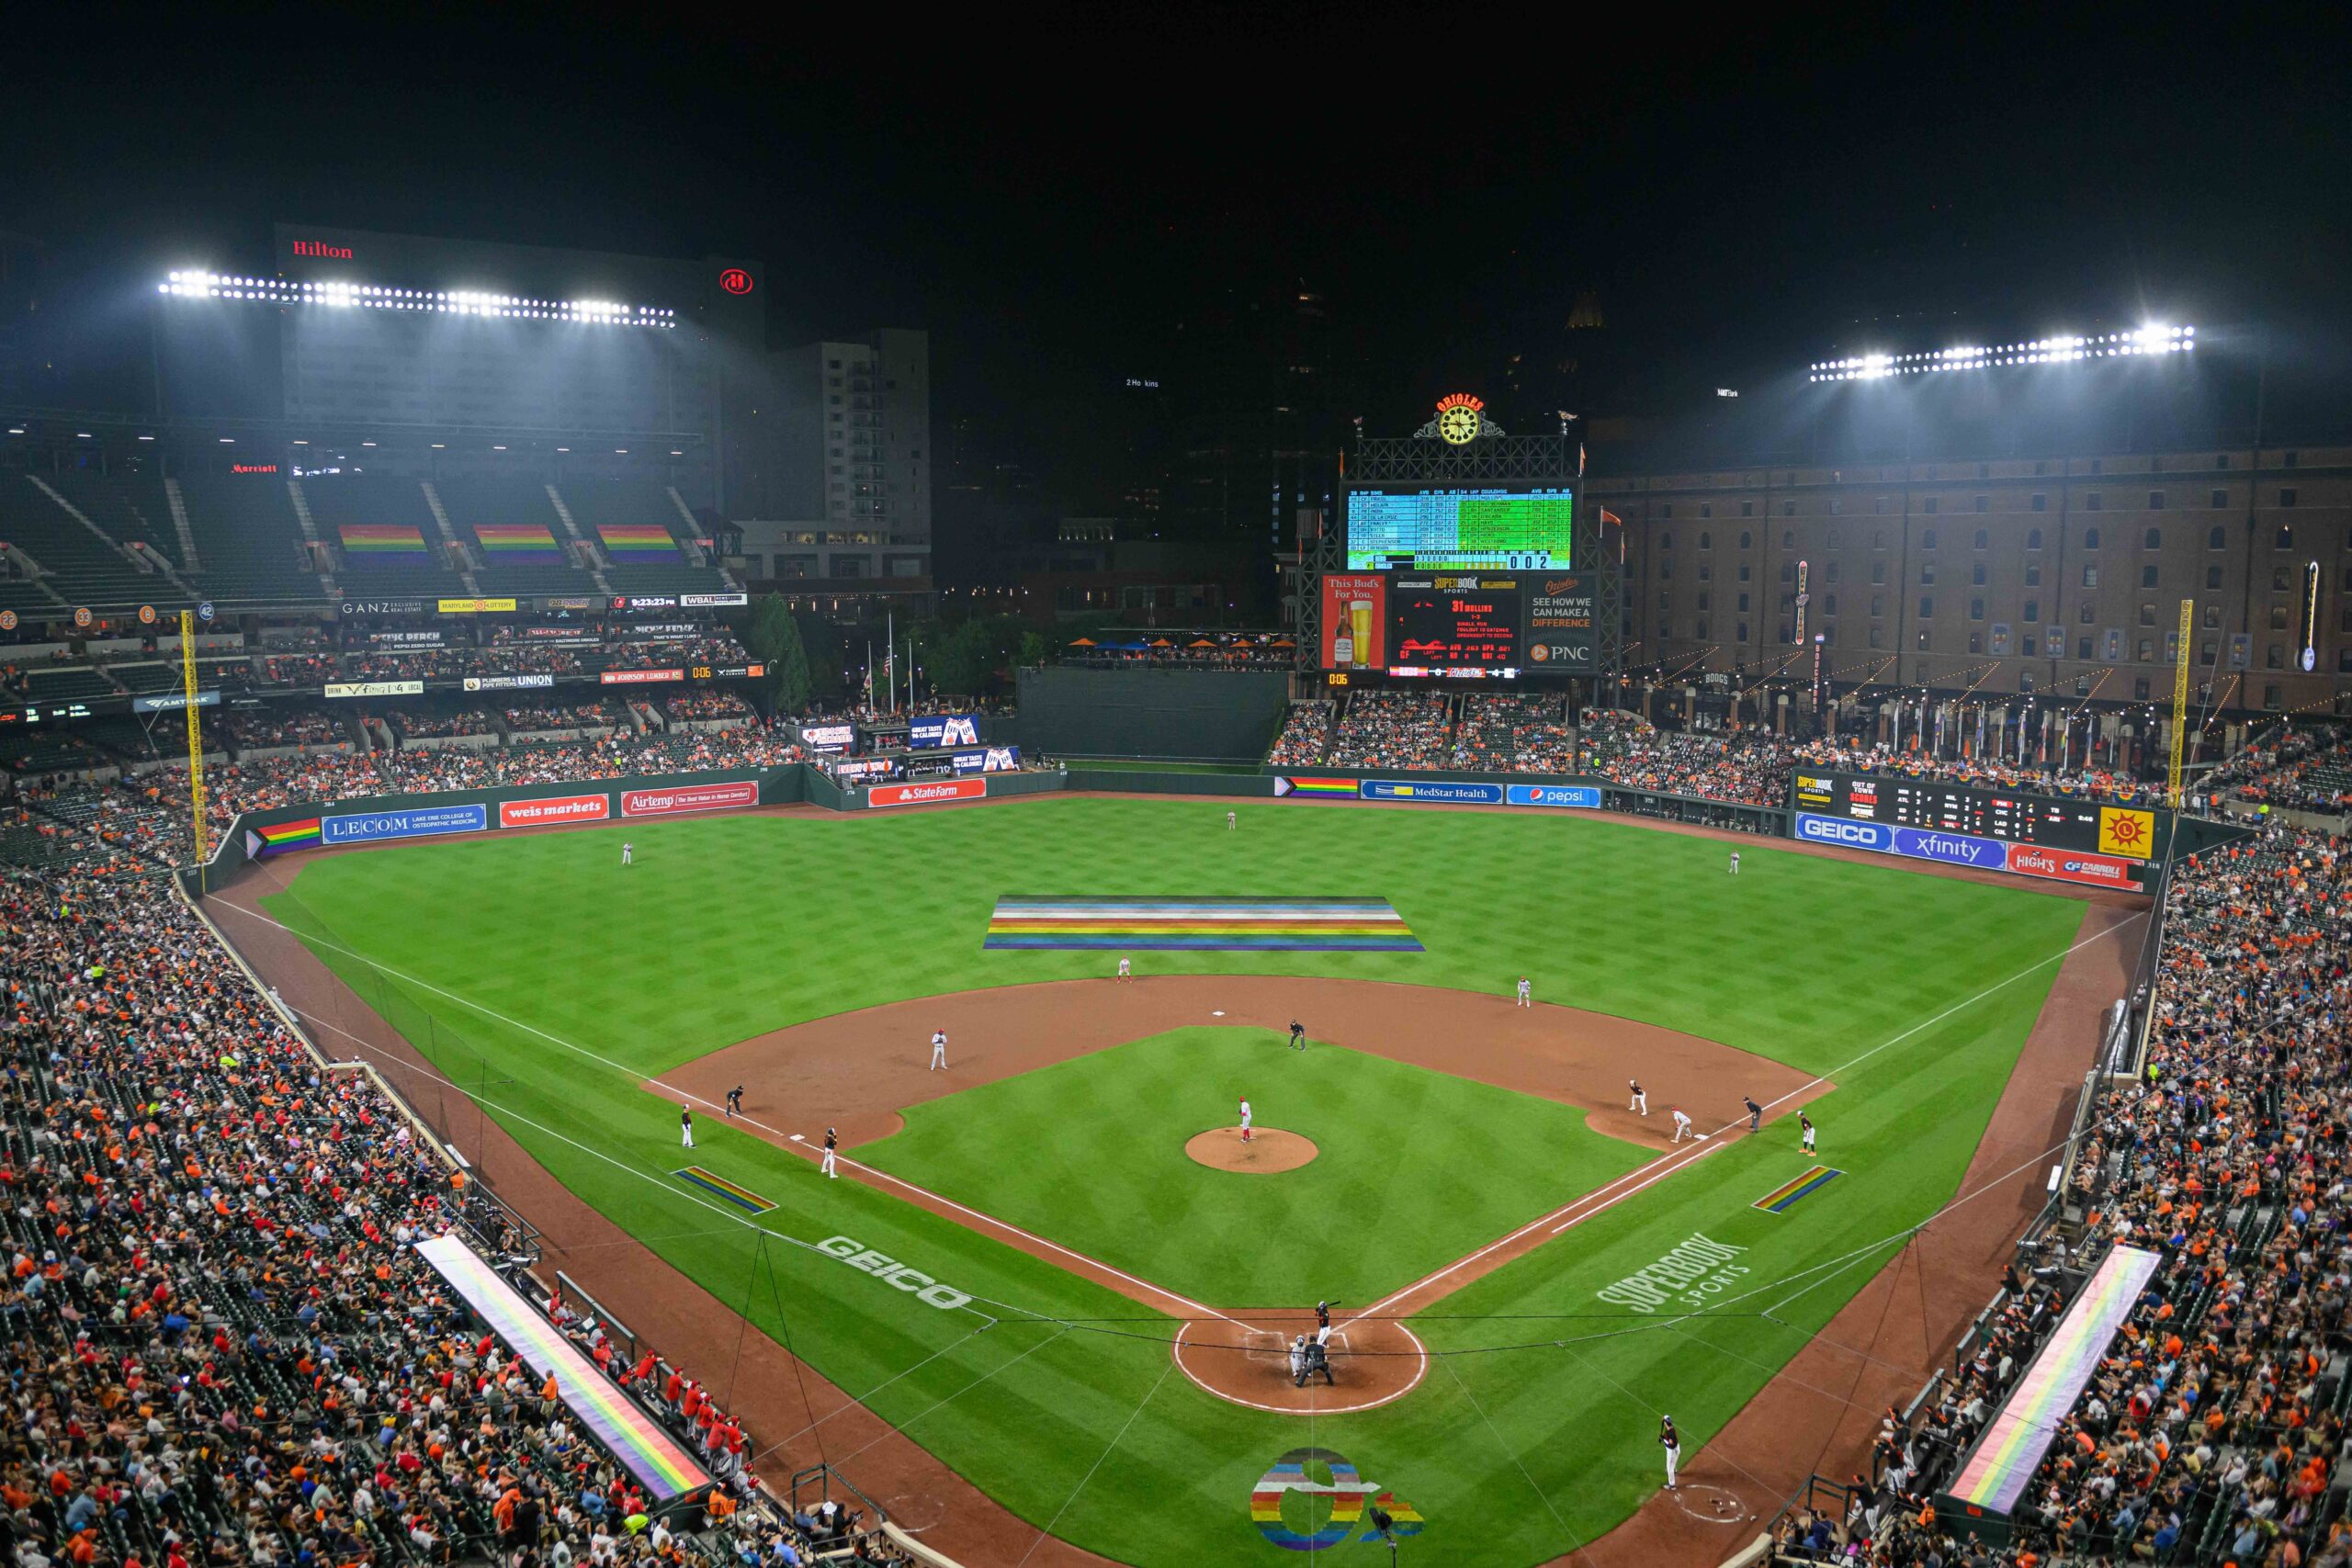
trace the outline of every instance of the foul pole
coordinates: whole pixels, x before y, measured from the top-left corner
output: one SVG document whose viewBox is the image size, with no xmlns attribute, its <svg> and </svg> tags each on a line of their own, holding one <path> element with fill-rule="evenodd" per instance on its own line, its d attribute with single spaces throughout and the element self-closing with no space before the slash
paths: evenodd
<svg viewBox="0 0 2352 1568">
<path fill-rule="evenodd" d="M 189 767 L 189 787 L 196 861 L 201 892 L 209 857 L 195 649 L 195 617 L 192 611 L 184 610 L 179 613 L 185 705 Z"/>
<path fill-rule="evenodd" d="M 2182 758 L 2186 728 L 2194 601 L 2183 598 L 2179 605 L 2172 721 L 2167 766 L 2167 803 L 2177 810 L 2181 805 Z"/>
</svg>

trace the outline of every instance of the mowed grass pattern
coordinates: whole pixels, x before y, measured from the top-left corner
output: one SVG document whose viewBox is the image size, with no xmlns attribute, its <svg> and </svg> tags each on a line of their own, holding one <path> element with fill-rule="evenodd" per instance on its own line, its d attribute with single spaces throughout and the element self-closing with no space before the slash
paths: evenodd
<svg viewBox="0 0 2352 1568">
<path fill-rule="evenodd" d="M 1222 1308 L 1299 1306 L 1328 1297 L 1364 1305 L 1648 1158 L 1647 1150 L 1588 1130 L 1581 1109 L 1326 1044 L 1294 1051 L 1283 1035 L 1262 1030 L 1204 1027 L 1180 1030 L 908 1108 L 904 1130 L 858 1152 L 857 1158 L 1206 1304 Z M 1260 1127 L 1279 1127 L 1316 1142 L 1319 1157 L 1296 1170 L 1269 1175 L 1208 1170 L 1183 1152 L 1194 1133 L 1237 1125 L 1238 1099 L 1249 1095 Z"/>
<path fill-rule="evenodd" d="M 1033 1258 L 706 1118 L 696 1161 L 778 1201 L 759 1222 L 674 1181 L 677 1110 L 639 1078 L 767 1029 L 904 998 L 1108 972 L 1111 955 L 982 951 L 987 915 L 1002 892 L 1385 896 L 1428 945 L 1424 954 L 1154 954 L 1145 972 L 1326 974 L 1501 992 L 1527 972 L 1539 996 L 1713 1038 L 1836 1077 L 1839 1090 L 1815 1104 L 1825 1159 L 1851 1174 L 1785 1216 L 1747 1206 L 1803 1168 L 1792 1129 L 1728 1146 L 1444 1302 L 1414 1326 L 1442 1354 L 1411 1398 L 1312 1429 L 1430 1517 L 1415 1549 L 1426 1560 L 1510 1568 L 1563 1554 L 1620 1520 L 1657 1484 L 1657 1412 L 1701 1446 L 1955 1188 L 2082 913 L 2074 901 L 1743 843 L 1743 875 L 1728 877 L 1724 843 L 1568 814 L 1047 796 L 981 808 L 834 817 L 724 818 L 403 847 L 313 861 L 270 907 L 463 1085 L 550 1171 L 725 1303 L 752 1301 L 750 1318 L 1021 1516 L 1112 1559 L 1155 1565 L 1290 1561 L 1249 1524 L 1250 1485 L 1282 1451 L 1310 1440 L 1307 1424 L 1220 1403 L 1169 1373 L 1168 1321 Z M 1594 1296 L 1695 1231 L 1744 1247 L 1740 1292 L 1712 1295 L 1706 1316 L 1635 1315 Z M 976 1297 L 967 1312 L 935 1312 L 808 1247 L 837 1234 L 908 1260 Z M 1158 1244 L 1184 1256 L 1248 1247 L 1251 1237 L 1163 1225 Z M 617 865 L 624 833 L 637 844 L 637 866 Z M 1046 1147 L 1016 1157 L 1058 1166 Z"/>
</svg>

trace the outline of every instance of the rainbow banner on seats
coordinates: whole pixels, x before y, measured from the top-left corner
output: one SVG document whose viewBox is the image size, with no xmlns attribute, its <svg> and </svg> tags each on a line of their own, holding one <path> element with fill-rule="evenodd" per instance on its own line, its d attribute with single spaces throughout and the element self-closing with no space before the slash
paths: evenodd
<svg viewBox="0 0 2352 1568">
<path fill-rule="evenodd" d="M 504 564 L 562 564 L 560 550 L 548 527 L 540 525 L 476 525 L 473 531 L 483 550 L 487 564 L 493 566 Z"/>
<path fill-rule="evenodd" d="M 2014 1513 L 2042 1458 L 2158 1266 L 2158 1253 L 2119 1246 L 2109 1252 L 1965 1460 L 1956 1479 L 1938 1501 L 1953 1505 L 1956 1515 L 1969 1518 Z"/>
<path fill-rule="evenodd" d="M 775 1203 L 703 1168 L 691 1166 L 673 1171 L 673 1175 L 695 1186 L 704 1189 L 753 1213 L 763 1213 L 776 1208 Z"/>
<path fill-rule="evenodd" d="M 247 829 L 246 851 L 248 859 L 257 860 L 270 854 L 315 847 L 322 841 L 322 822 L 318 817 Z"/>
<path fill-rule="evenodd" d="M 1317 897 L 1268 900 L 1230 897 L 1161 898 L 1007 897 L 998 899 L 983 945 L 992 950 L 1422 952 L 1424 948 L 1386 899 L 1363 897 Z"/>
<path fill-rule="evenodd" d="M 598 525 L 597 533 L 610 558 L 615 562 L 660 564 L 678 561 L 680 552 L 675 540 L 666 528 L 658 525 Z"/>
<path fill-rule="evenodd" d="M 712 1478 L 697 1461 L 481 1258 L 455 1237 L 443 1236 L 416 1244 L 415 1252 L 445 1279 L 491 1330 L 510 1346 L 539 1380 L 554 1375 L 560 1398 L 573 1416 L 661 1503 L 711 1485 Z"/>
<path fill-rule="evenodd" d="M 419 529 L 406 525 L 339 525 L 338 531 L 346 557 L 356 563 L 429 566 L 432 558 Z"/>
<path fill-rule="evenodd" d="M 1844 1173 L 1840 1170 L 1815 1165 L 1795 1179 L 1756 1201 L 1751 1207 L 1776 1213 L 1784 1213 L 1797 1202 Z"/>
</svg>

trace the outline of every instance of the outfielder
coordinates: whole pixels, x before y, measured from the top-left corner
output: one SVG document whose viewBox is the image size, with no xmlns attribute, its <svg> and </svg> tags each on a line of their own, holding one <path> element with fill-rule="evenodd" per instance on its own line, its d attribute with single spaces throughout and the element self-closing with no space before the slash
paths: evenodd
<svg viewBox="0 0 2352 1568">
<path fill-rule="evenodd" d="M 1676 1475 L 1679 1463 L 1679 1435 L 1669 1416 L 1661 1416 L 1661 1433 L 1658 1439 L 1664 1452 L 1667 1475 L 1667 1490 L 1679 1490 Z"/>
<path fill-rule="evenodd" d="M 1639 1084 L 1638 1080 L 1629 1079 L 1630 1096 L 1629 1111 L 1637 1111 L 1645 1117 L 1648 1114 L 1645 1092 Z"/>
<path fill-rule="evenodd" d="M 1740 857 L 1738 852 L 1735 851 L 1730 853 L 1729 860 L 1729 874 L 1735 877 L 1739 874 L 1740 864 Z"/>
<path fill-rule="evenodd" d="M 1800 1122 L 1802 1136 L 1802 1152 L 1811 1154 L 1815 1151 L 1815 1127 L 1804 1111 L 1800 1111 Z"/>
<path fill-rule="evenodd" d="M 838 1136 L 836 1129 L 831 1125 L 826 1130 L 821 1168 L 822 1174 L 829 1178 L 837 1179 L 836 1161 Z"/>
<path fill-rule="evenodd" d="M 681 1119 L 683 1147 L 689 1149 L 695 1148 L 693 1134 L 693 1122 L 690 1107 L 682 1106 Z"/>
<path fill-rule="evenodd" d="M 1240 1140 L 1246 1144 L 1253 1141 L 1251 1130 L 1252 1119 L 1252 1109 L 1248 1100 L 1244 1098 L 1239 1100 L 1239 1122 Z"/>
<path fill-rule="evenodd" d="M 944 1031 L 935 1030 L 932 1038 L 932 1053 L 929 1070 L 944 1070 L 947 1067 L 946 1050 L 947 1037 Z"/>
<path fill-rule="evenodd" d="M 1227 823 L 1229 830 L 1234 829 L 1238 826 L 1237 813 L 1228 810 L 1227 817 Z"/>
<path fill-rule="evenodd" d="M 632 845 L 626 840 L 622 847 L 621 863 L 625 866 L 632 865 Z"/>
<path fill-rule="evenodd" d="M 1532 1008 L 1532 985 L 1529 978 L 1523 976 L 1517 982 L 1516 992 L 1517 996 L 1516 1006 L 1521 1008 Z"/>
<path fill-rule="evenodd" d="M 1686 1134 L 1690 1134 L 1697 1138 L 1703 1138 L 1703 1134 L 1697 1134 L 1693 1127 L 1692 1121 L 1687 1112 L 1678 1107 L 1672 1109 L 1671 1112 L 1676 1127 L 1675 1134 L 1672 1143 L 1678 1145 Z"/>
</svg>

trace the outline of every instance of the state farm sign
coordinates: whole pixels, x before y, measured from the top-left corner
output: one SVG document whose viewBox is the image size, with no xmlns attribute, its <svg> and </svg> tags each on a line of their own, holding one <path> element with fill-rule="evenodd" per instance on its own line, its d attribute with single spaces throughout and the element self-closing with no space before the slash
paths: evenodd
<svg viewBox="0 0 2352 1568">
<path fill-rule="evenodd" d="M 987 793 L 987 781 L 984 775 L 930 783 L 877 785 L 868 788 L 867 802 L 870 807 L 889 807 L 983 797 Z"/>
<path fill-rule="evenodd" d="M 499 808 L 500 828 L 526 827 L 557 823 L 604 820 L 611 815 L 609 796 L 600 794 L 560 796 L 501 802 Z"/>
<path fill-rule="evenodd" d="M 625 792 L 621 797 L 623 816 L 635 817 L 673 814 L 752 806 L 758 802 L 758 784 L 752 781 Z"/>
</svg>

